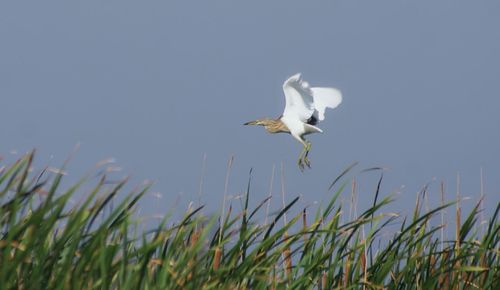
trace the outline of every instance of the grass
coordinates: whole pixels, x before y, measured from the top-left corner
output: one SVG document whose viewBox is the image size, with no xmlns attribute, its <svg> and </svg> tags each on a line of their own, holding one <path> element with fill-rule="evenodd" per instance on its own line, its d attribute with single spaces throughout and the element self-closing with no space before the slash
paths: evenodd
<svg viewBox="0 0 500 290">
<path fill-rule="evenodd" d="M 249 208 L 251 180 L 243 198 L 243 209 L 237 213 L 230 205 L 221 216 L 204 217 L 201 213 L 201 207 L 192 209 L 179 221 L 173 222 L 165 218 L 155 229 L 139 234 L 140 225 L 133 213 L 138 201 L 148 191 L 147 187 L 134 191 L 114 206 L 117 194 L 125 189 L 126 180 L 110 186 L 104 173 L 95 184 L 85 178 L 67 189 L 61 189 L 62 173 L 31 172 L 34 154 L 30 153 L 11 164 L 0 168 L 0 289 L 471 289 L 493 289 L 500 284 L 499 243 L 500 239 L 499 202 L 484 231 L 479 230 L 479 204 L 465 215 L 461 211 L 460 203 L 455 203 L 455 234 L 453 240 L 443 240 L 442 232 L 446 224 L 432 224 L 452 202 L 427 211 L 422 209 L 422 196 L 418 197 L 413 214 L 408 218 L 382 212 L 384 207 L 392 201 L 390 196 L 383 198 L 378 185 L 373 206 L 350 220 L 346 218 L 338 197 L 351 183 L 353 192 L 356 184 L 347 179 L 345 170 L 332 184 L 332 199 L 312 215 L 305 209 L 298 208 L 297 197 L 266 218 L 266 222 L 258 221 L 267 211 L 267 199 L 254 208 Z M 80 197 L 85 188 L 90 188 L 82 201 L 75 205 L 69 201 L 77 191 Z M 381 233 L 396 226 L 391 238 L 384 238 Z M 281 222 L 286 215 L 286 224 Z"/>
</svg>

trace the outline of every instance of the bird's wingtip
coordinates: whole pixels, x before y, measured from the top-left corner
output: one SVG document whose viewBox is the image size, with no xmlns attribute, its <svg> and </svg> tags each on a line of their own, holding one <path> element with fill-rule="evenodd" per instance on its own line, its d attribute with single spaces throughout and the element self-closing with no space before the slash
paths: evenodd
<svg viewBox="0 0 500 290">
<path fill-rule="evenodd" d="M 301 73 L 299 73 L 301 72 L 297 73 L 289 77 L 288 78 L 285 82 L 286 83 L 293 81 L 299 81 L 301 78 Z"/>
<path fill-rule="evenodd" d="M 289 76 L 289 80 L 300 80 L 301 78 L 301 73 L 299 72 L 295 74 L 290 77 Z"/>
</svg>

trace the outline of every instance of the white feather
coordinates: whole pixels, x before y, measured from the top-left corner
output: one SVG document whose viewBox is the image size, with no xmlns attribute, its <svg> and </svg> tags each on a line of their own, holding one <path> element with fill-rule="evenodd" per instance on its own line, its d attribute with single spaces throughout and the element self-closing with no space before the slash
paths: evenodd
<svg viewBox="0 0 500 290">
<path fill-rule="evenodd" d="M 296 118 L 303 122 L 305 122 L 311 117 L 315 110 L 314 105 L 314 101 L 311 90 L 303 84 L 300 74 L 295 74 L 284 82 L 283 87 L 285 98 L 286 105 L 283 114 L 284 118 L 286 115 L 287 117 Z"/>
<path fill-rule="evenodd" d="M 310 88 L 308 83 L 302 80 L 300 73 L 298 73 L 290 77 L 284 82 L 283 87 L 286 105 L 282 116 L 288 119 L 297 119 L 305 123 L 314 115 L 318 121 L 323 121 L 326 108 L 336 108 L 342 101 L 342 94 L 338 89 L 325 87 L 316 87 Z"/>
<path fill-rule="evenodd" d="M 284 82 L 283 87 L 286 105 L 281 119 L 290 131 L 291 135 L 305 146 L 307 146 L 303 138 L 304 135 L 322 132 L 320 128 L 307 123 L 313 115 L 318 122 L 324 120 L 324 115 L 326 108 L 335 108 L 341 103 L 342 99 L 340 91 L 334 88 L 319 87 L 317 88 L 311 88 L 307 82 L 303 81 L 300 73 L 292 76 Z"/>
<path fill-rule="evenodd" d="M 319 122 L 320 121 L 324 120 L 324 114 L 327 107 L 333 109 L 337 107 L 342 101 L 342 96 L 341 92 L 337 89 L 334 88 L 318 87 L 311 88 L 313 95 L 314 104 L 315 112 L 314 112 Z"/>
</svg>

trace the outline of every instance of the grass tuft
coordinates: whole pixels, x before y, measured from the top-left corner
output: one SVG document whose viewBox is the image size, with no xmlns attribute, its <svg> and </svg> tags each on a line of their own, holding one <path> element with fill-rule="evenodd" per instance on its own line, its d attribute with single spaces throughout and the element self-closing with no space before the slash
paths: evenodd
<svg viewBox="0 0 500 290">
<path fill-rule="evenodd" d="M 417 196 L 415 209 L 410 217 L 384 213 L 383 208 L 393 200 L 391 196 L 384 196 L 381 189 L 382 175 L 377 183 L 373 205 L 357 216 L 356 205 L 350 204 L 349 218 L 343 216 L 344 210 L 337 200 L 349 182 L 348 175 L 354 164 L 341 173 L 332 183 L 330 189 L 336 188 L 330 200 L 314 214 L 298 205 L 298 196 L 272 215 L 268 216 L 271 195 L 254 208 L 249 207 L 251 196 L 251 170 L 241 212 L 233 212 L 233 207 L 225 208 L 228 179 L 232 163 L 230 158 L 225 184 L 224 205 L 220 216 L 205 217 L 202 213 L 203 206 L 189 210 L 179 222 L 172 222 L 166 218 L 150 231 L 139 233 L 140 223 L 133 214 L 139 200 L 148 190 L 147 186 L 132 192 L 117 203 L 117 197 L 128 181 L 110 183 L 104 172 L 94 185 L 86 177 L 67 189 L 60 187 L 65 170 L 43 170 L 37 175 L 31 170 L 35 153 L 31 152 L 12 164 L 0 167 L 0 289 L 167 289 L 407 289 L 492 289 L 500 285 L 500 202 L 487 222 L 482 211 L 482 200 L 468 213 L 463 213 L 460 203 L 442 203 L 438 208 L 421 210 L 427 189 Z M 448 229 L 443 210 L 455 204 L 455 228 Z M 75 193 L 86 191 L 85 199 L 76 204 L 69 202 Z M 399 222 L 399 228 L 389 239 L 381 233 Z M 444 230 L 454 231 L 453 240 L 444 240 Z M 437 226 L 432 223 L 434 216 L 441 221 Z M 354 196 L 356 182 L 352 179 Z M 283 217 L 283 226 L 278 225 Z"/>
</svg>

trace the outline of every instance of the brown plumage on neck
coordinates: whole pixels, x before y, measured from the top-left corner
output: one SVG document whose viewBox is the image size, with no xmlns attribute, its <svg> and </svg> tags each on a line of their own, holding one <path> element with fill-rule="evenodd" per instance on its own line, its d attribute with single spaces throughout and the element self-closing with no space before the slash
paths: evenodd
<svg viewBox="0 0 500 290">
<path fill-rule="evenodd" d="M 266 118 L 262 119 L 259 119 L 245 123 L 244 125 L 259 125 L 264 126 L 266 130 L 270 133 L 290 133 L 290 131 L 286 125 L 282 122 L 280 118 L 276 119 Z"/>
</svg>

